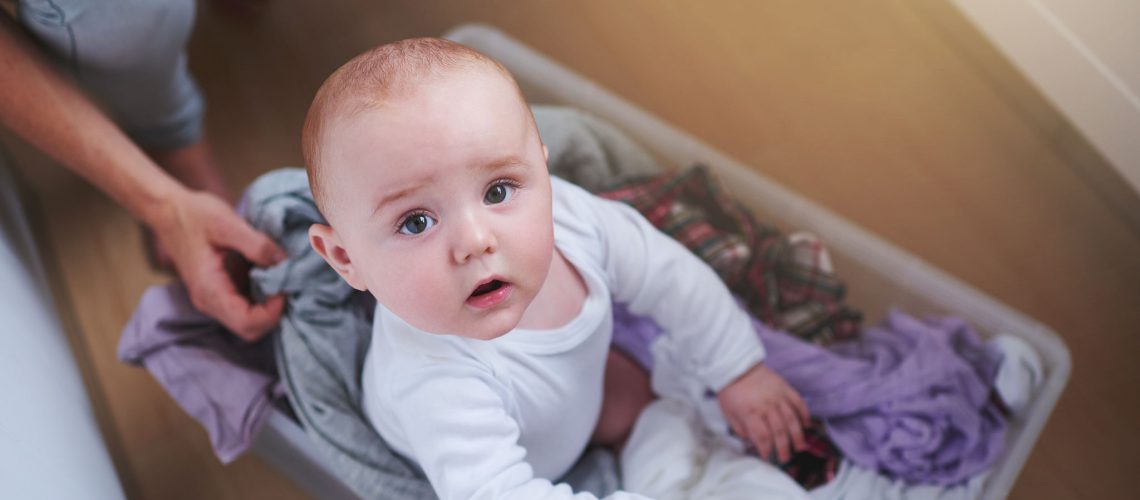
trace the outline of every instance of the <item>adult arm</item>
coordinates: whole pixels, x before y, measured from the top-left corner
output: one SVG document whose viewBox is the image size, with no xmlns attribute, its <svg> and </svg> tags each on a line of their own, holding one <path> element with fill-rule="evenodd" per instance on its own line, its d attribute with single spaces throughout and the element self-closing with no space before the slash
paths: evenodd
<svg viewBox="0 0 1140 500">
<path fill-rule="evenodd" d="M 284 305 L 284 297 L 276 297 L 262 304 L 253 305 L 238 292 L 225 270 L 224 260 L 227 249 L 235 250 L 255 264 L 268 266 L 283 258 L 283 253 L 269 238 L 253 229 L 222 200 L 208 193 L 191 191 L 162 170 L 113 123 L 81 93 L 58 75 L 41 59 L 9 17 L 0 15 L 0 123 L 27 141 L 102 190 L 134 216 L 152 229 L 167 249 L 197 308 L 206 314 L 215 317 L 236 334 L 250 341 L 259 337 L 278 322 Z"/>
</svg>

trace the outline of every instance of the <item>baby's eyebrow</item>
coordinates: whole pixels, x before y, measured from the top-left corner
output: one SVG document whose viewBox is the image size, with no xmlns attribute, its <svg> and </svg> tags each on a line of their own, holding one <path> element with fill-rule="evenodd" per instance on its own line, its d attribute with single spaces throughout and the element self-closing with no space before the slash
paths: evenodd
<svg viewBox="0 0 1140 500">
<path fill-rule="evenodd" d="M 507 167 L 525 167 L 526 165 L 524 161 L 519 157 L 515 155 L 510 155 L 508 156 L 502 157 L 489 162 L 477 165 L 474 168 L 485 171 L 492 171 Z"/>
<path fill-rule="evenodd" d="M 419 182 L 410 186 L 385 195 L 376 205 L 370 216 L 374 216 L 385 206 L 401 199 L 409 196 L 431 184 L 431 179 L 424 182 Z M 525 167 L 526 163 L 517 155 L 508 155 L 488 162 L 475 165 L 471 168 L 489 172 L 512 167 Z"/>
<path fill-rule="evenodd" d="M 409 196 L 429 185 L 429 182 L 421 182 L 394 192 L 383 197 L 375 207 L 370 216 L 375 216 L 384 206 L 395 202 L 401 199 Z"/>
</svg>

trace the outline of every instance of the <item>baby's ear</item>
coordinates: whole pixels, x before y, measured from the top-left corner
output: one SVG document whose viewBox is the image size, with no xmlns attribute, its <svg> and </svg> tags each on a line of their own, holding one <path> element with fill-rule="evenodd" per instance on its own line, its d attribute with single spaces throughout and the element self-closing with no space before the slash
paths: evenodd
<svg viewBox="0 0 1140 500">
<path fill-rule="evenodd" d="M 361 291 L 366 291 L 367 287 L 357 272 L 354 265 L 340 239 L 332 227 L 324 224 L 312 224 L 309 229 L 310 244 L 319 255 L 352 287 Z"/>
</svg>

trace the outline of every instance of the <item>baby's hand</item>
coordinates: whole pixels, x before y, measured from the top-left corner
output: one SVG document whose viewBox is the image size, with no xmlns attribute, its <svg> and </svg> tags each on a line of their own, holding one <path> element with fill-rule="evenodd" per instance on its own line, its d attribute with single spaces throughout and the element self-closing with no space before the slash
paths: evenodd
<svg viewBox="0 0 1140 500">
<path fill-rule="evenodd" d="M 784 379 L 760 363 L 721 390 L 717 396 L 721 409 L 734 432 L 739 436 L 753 443 L 759 455 L 767 461 L 774 446 L 779 461 L 784 462 L 791 458 L 790 444 L 797 452 L 805 447 L 802 428 L 808 424 L 810 415 L 805 404 L 798 393 L 788 385 Z"/>
</svg>

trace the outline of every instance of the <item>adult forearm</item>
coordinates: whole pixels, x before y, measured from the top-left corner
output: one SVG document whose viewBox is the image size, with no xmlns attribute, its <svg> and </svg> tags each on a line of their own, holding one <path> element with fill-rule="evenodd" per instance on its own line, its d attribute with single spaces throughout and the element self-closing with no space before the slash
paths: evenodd
<svg viewBox="0 0 1140 500">
<path fill-rule="evenodd" d="M 162 170 L 83 94 L 59 75 L 44 61 L 7 16 L 0 16 L 0 123 L 25 140 L 100 188 L 139 219 L 152 224 L 168 212 L 169 201 L 187 191 L 184 187 Z"/>
<path fill-rule="evenodd" d="M 284 306 L 284 296 L 273 297 L 261 304 L 252 304 L 241 294 L 228 274 L 227 252 L 233 250 L 259 266 L 271 266 L 284 258 L 284 253 L 268 237 L 252 228 L 223 199 L 204 191 L 191 191 L 161 169 L 113 123 L 78 90 L 53 71 L 6 16 L 0 15 L 0 123 L 103 190 L 137 218 L 148 225 L 169 254 L 197 309 L 217 319 L 242 338 L 255 341 L 279 322 Z"/>
</svg>

